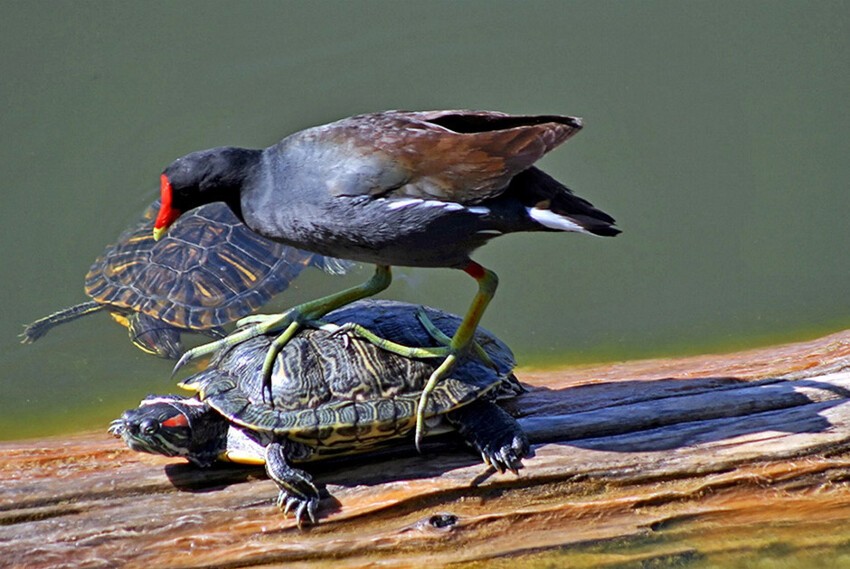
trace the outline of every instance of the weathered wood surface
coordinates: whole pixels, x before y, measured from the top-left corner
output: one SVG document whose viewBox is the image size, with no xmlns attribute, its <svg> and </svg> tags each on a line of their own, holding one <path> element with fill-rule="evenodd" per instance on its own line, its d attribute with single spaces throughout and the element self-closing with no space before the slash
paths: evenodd
<svg viewBox="0 0 850 569">
<path fill-rule="evenodd" d="M 333 497 L 322 501 L 320 525 L 300 531 L 273 506 L 277 490 L 260 469 L 227 465 L 209 470 L 194 469 L 181 461 L 131 452 L 104 432 L 0 444 L 0 567 L 231 567 L 254 566 L 415 567 L 453 564 L 516 565 L 517 554 L 527 563 L 570 555 L 570 566 L 621 567 L 637 561 L 729 554 L 782 542 L 798 547 L 832 549 L 850 544 L 844 524 L 850 516 L 850 371 L 850 332 L 814 341 L 729 355 L 644 361 L 552 371 L 520 371 L 519 376 L 532 389 L 514 405 L 533 441 L 536 454 L 519 475 L 493 473 L 451 439 L 436 441 L 422 457 L 405 448 L 400 453 L 363 458 L 355 462 L 310 465 Z M 622 547 L 596 547 L 607 540 Z"/>
</svg>

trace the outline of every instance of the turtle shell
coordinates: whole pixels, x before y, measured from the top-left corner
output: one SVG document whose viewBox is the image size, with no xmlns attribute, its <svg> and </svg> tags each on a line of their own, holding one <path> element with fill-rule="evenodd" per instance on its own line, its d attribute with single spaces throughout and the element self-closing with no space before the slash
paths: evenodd
<svg viewBox="0 0 850 569">
<path fill-rule="evenodd" d="M 442 358 L 414 359 L 395 354 L 349 334 L 309 328 L 303 330 L 285 345 L 277 358 L 272 374 L 272 407 L 264 402 L 261 391 L 262 365 L 273 336 L 260 336 L 217 353 L 207 369 L 185 380 L 180 386 L 197 392 L 200 398 L 235 424 L 263 433 L 272 433 L 311 447 L 317 455 L 338 453 L 367 447 L 384 440 L 406 435 L 416 426 L 416 407 L 423 387 Z M 449 412 L 482 397 L 499 398 L 517 395 L 523 389 L 511 372 L 515 362 L 510 349 L 491 333 L 479 328 L 475 338 L 494 363 L 495 369 L 472 357 L 461 360 L 448 377 L 440 382 L 429 398 L 426 419 Z M 418 319 L 419 306 L 386 300 L 363 300 L 328 314 L 322 321 L 339 325 L 351 322 L 360 324 L 379 336 L 407 346 L 440 346 Z M 424 309 L 431 323 L 450 337 L 462 321 L 459 317 L 434 309 Z"/>
<path fill-rule="evenodd" d="M 224 203 L 214 203 L 203 206 L 181 216 L 164 238 L 157 242 L 152 235 L 154 220 L 159 208 L 158 199 L 146 211 L 138 223 L 127 230 L 95 260 L 86 277 L 85 290 L 95 301 L 115 307 L 143 313 L 182 329 L 205 330 L 232 322 L 254 311 L 280 292 L 306 267 L 311 265 L 338 272 L 336 261 L 265 239 L 242 224 Z"/>
</svg>

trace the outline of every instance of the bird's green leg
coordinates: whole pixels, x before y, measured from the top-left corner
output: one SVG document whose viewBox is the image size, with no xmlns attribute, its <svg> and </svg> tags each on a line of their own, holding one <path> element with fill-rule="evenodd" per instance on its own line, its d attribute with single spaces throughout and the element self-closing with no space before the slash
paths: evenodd
<svg viewBox="0 0 850 569">
<path fill-rule="evenodd" d="M 373 296 L 389 287 L 392 281 L 392 277 L 390 267 L 385 265 L 377 265 L 374 275 L 365 283 L 325 297 L 299 305 L 289 311 L 290 319 L 287 323 L 285 331 L 274 341 L 267 352 L 263 367 L 263 387 L 271 393 L 271 376 L 275 360 L 283 347 L 298 331 L 305 322 L 319 319 L 329 312 L 361 299 Z M 266 331 L 279 331 L 283 326 Z"/>
<path fill-rule="evenodd" d="M 340 325 L 319 321 L 310 321 L 309 325 L 326 331 L 336 335 L 349 334 L 370 343 L 383 350 L 408 358 L 444 358 L 451 354 L 451 346 L 452 339 L 437 327 L 430 319 L 424 309 L 420 307 L 415 315 L 430 336 L 446 347 L 407 346 L 381 337 L 362 325 L 352 322 L 345 323 Z M 487 353 L 477 342 L 473 340 L 472 347 L 478 357 L 487 365 L 495 369 L 495 365 Z"/>
<path fill-rule="evenodd" d="M 419 450 L 421 441 L 425 434 L 425 411 L 429 396 L 441 379 L 447 377 L 459 358 L 469 347 L 473 342 L 474 334 L 481 319 L 498 286 L 498 278 L 495 273 L 472 261 L 471 261 L 463 270 L 478 281 L 479 289 L 475 296 L 460 325 L 454 335 L 449 346 L 450 353 L 443 362 L 431 375 L 422 392 L 417 409 L 417 415 L 415 439 L 417 450 Z"/>
<path fill-rule="evenodd" d="M 424 309 L 420 308 L 417 312 L 417 318 L 429 334 L 437 341 L 447 346 L 451 346 L 452 338 L 448 336 L 438 328 L 428 317 Z M 476 356 L 487 365 L 492 368 L 496 369 L 496 366 L 490 357 L 477 341 L 472 340 L 471 347 L 475 352 Z M 450 349 L 438 348 L 432 353 L 432 357 L 448 355 Z"/>
<path fill-rule="evenodd" d="M 309 323 L 312 325 L 336 335 L 348 334 L 368 342 L 383 350 L 408 358 L 421 358 L 444 357 L 449 353 L 448 347 L 426 347 L 406 346 L 379 336 L 362 325 L 351 322 L 340 325 L 332 324 L 319 321 Z M 451 339 L 447 337 L 446 346 L 450 343 Z"/>
<path fill-rule="evenodd" d="M 172 376 L 176 374 L 183 366 L 189 362 L 213 353 L 225 347 L 231 347 L 272 330 L 283 328 L 291 322 L 292 309 L 281 314 L 267 317 L 263 323 L 256 323 L 240 329 L 224 338 L 198 346 L 186 351 L 181 357 L 173 369 Z"/>
<path fill-rule="evenodd" d="M 392 276 L 389 266 L 378 265 L 373 276 L 365 283 L 325 297 L 296 306 L 280 314 L 255 316 L 243 319 L 238 324 L 250 324 L 229 335 L 225 338 L 196 347 L 184 353 L 174 368 L 173 374 L 188 362 L 226 347 L 231 347 L 256 336 L 274 332 L 283 331 L 270 348 L 264 364 L 264 386 L 270 385 L 270 378 L 275 358 L 282 348 L 295 334 L 304 322 L 319 319 L 327 313 L 345 305 L 376 294 L 387 288 L 391 284 Z"/>
</svg>

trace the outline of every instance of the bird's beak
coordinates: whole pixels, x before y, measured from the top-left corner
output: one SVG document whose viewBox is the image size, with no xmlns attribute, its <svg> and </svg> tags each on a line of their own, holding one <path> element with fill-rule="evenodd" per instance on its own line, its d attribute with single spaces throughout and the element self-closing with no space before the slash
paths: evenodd
<svg viewBox="0 0 850 569">
<path fill-rule="evenodd" d="M 163 173 L 160 178 L 161 180 L 161 199 L 160 208 L 154 224 L 153 235 L 154 240 L 158 241 L 164 236 L 168 229 L 180 216 L 182 212 L 177 209 L 172 207 L 173 193 L 172 187 L 169 178 Z"/>
<path fill-rule="evenodd" d="M 181 211 L 170 207 L 170 203 L 166 203 L 161 206 L 160 210 L 153 227 L 153 237 L 156 242 L 163 238 L 172 224 L 179 218 L 182 213 Z"/>
</svg>

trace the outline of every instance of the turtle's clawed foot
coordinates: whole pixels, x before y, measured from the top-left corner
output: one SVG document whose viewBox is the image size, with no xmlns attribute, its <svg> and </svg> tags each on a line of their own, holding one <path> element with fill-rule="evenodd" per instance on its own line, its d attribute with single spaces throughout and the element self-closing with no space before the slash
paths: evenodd
<svg viewBox="0 0 850 569">
<path fill-rule="evenodd" d="M 284 515 L 288 515 L 291 510 L 294 514 L 298 528 L 301 529 L 307 519 L 312 525 L 317 523 L 316 513 L 318 508 L 319 501 L 318 497 L 305 498 L 301 496 L 292 495 L 288 490 L 281 489 L 278 496 L 277 503 L 278 507 L 283 510 Z"/>
<path fill-rule="evenodd" d="M 485 443 L 478 449 L 485 463 L 493 467 L 501 473 L 509 470 L 515 474 L 523 467 L 522 459 L 529 456 L 530 450 L 529 441 L 523 432 L 517 433 L 505 433 L 506 437 L 495 437 Z"/>
<path fill-rule="evenodd" d="M 481 456 L 484 462 L 502 473 L 509 470 L 515 474 L 523 467 L 522 460 L 533 455 L 527 436 L 515 419 L 493 402 L 485 399 L 480 399 L 448 413 L 446 417 L 466 440 Z"/>
<path fill-rule="evenodd" d="M 266 450 L 266 471 L 278 486 L 280 490 L 277 501 L 278 507 L 282 509 L 285 515 L 293 510 L 298 528 L 301 528 L 305 520 L 309 520 L 313 524 L 317 523 L 316 514 L 320 498 L 320 491 L 313 482 L 311 476 L 305 471 L 291 467 L 286 460 L 284 447 L 277 443 L 271 443 Z"/>
</svg>

